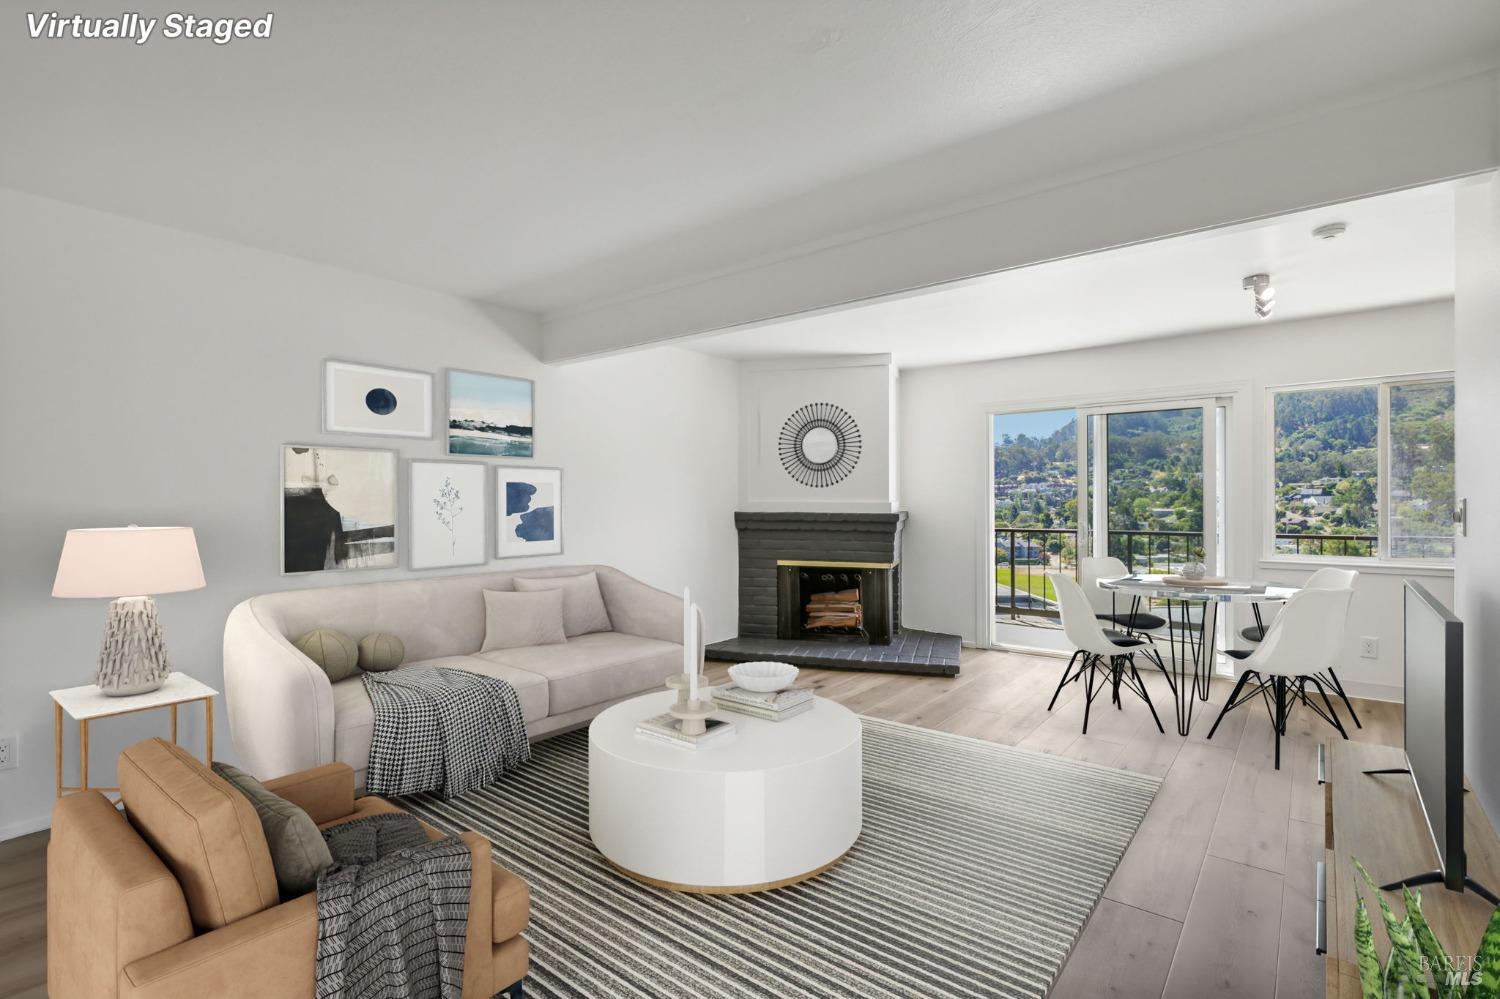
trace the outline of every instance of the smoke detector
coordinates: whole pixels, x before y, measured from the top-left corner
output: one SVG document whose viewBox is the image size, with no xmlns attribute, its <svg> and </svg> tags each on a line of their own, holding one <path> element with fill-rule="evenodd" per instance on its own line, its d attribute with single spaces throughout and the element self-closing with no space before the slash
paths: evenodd
<svg viewBox="0 0 1500 999">
<path fill-rule="evenodd" d="M 1269 274 L 1259 273 L 1244 277 L 1242 283 L 1242 289 L 1254 291 L 1254 309 L 1256 317 L 1262 320 L 1270 318 L 1275 302 L 1275 289 L 1271 286 Z"/>
<path fill-rule="evenodd" d="M 1347 223 L 1341 222 L 1331 222 L 1317 227 L 1312 231 L 1312 235 L 1317 238 L 1324 240 L 1332 240 L 1344 234 L 1347 230 Z"/>
</svg>

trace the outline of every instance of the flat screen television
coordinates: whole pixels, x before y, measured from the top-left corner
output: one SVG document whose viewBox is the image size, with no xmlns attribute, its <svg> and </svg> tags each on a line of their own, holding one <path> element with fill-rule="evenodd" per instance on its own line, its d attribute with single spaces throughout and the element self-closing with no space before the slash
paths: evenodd
<svg viewBox="0 0 1500 999">
<path fill-rule="evenodd" d="M 1405 705 L 1404 714 L 1406 769 L 1368 771 L 1372 774 L 1410 773 L 1437 853 L 1439 869 L 1401 879 L 1383 887 L 1389 890 L 1426 884 L 1441 884 L 1453 891 L 1473 890 L 1493 904 L 1500 905 L 1494 894 L 1467 876 L 1464 836 L 1464 722 L 1463 625 L 1446 606 L 1418 582 L 1407 579 L 1403 591 Z"/>
</svg>

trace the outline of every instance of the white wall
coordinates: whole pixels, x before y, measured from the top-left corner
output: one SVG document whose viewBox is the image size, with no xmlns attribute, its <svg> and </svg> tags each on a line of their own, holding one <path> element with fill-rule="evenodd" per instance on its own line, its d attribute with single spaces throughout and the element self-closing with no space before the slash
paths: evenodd
<svg viewBox="0 0 1500 999">
<path fill-rule="evenodd" d="M 689 583 L 706 608 L 710 641 L 735 632 L 735 501 L 738 371 L 734 363 L 670 348 L 558 369 L 545 367 L 520 345 L 535 336 L 525 319 L 411 287 L 0 190 L 0 648 L 0 734 L 19 734 L 20 770 L 0 773 L 0 839 L 45 825 L 53 796 L 52 707 L 46 691 L 90 682 L 106 611 L 105 601 L 55 600 L 49 594 L 61 541 L 67 527 L 183 523 L 196 528 L 208 587 L 159 599 L 173 665 L 222 690 L 221 629 L 229 608 L 247 596 L 272 590 L 410 577 L 405 569 L 282 577 L 278 557 L 278 444 L 297 440 L 398 448 L 404 457 L 442 458 L 443 440 L 329 437 L 320 432 L 320 362 L 330 356 L 433 371 L 452 365 L 537 379 L 537 463 L 565 469 L 566 553 L 538 563 L 602 562 L 674 591 Z M 165 714 L 147 714 L 94 726 L 91 780 L 112 784 L 114 756 L 128 742 L 165 731 Z M 199 713 L 185 713 L 182 740 L 195 751 L 202 745 Z M 218 757 L 235 758 L 221 704 L 216 726 Z M 76 733 L 69 724 L 68 777 L 75 777 Z"/>
<path fill-rule="evenodd" d="M 992 521 L 988 413 L 1173 395 L 1229 394 L 1234 401 L 1231 414 L 1226 554 L 1230 574 L 1295 583 L 1311 569 L 1261 561 L 1268 476 L 1267 387 L 1308 381 L 1407 374 L 1453 367 L 1453 303 L 1440 302 L 1311 320 L 1266 323 L 1248 328 L 1001 361 L 910 370 L 902 373 L 899 403 L 902 497 L 910 516 L 903 538 L 903 618 L 913 627 L 959 633 L 969 642 L 985 644 L 988 613 L 980 586 L 991 568 L 988 533 Z M 1341 679 L 1364 694 L 1400 699 L 1400 574 L 1366 566 L 1353 602 Z M 1451 571 L 1435 570 L 1422 575 L 1438 596 L 1451 600 Z M 1381 638 L 1378 660 L 1358 659 L 1357 648 L 1361 635 Z"/>
<path fill-rule="evenodd" d="M 894 512 L 898 504 L 898 471 L 894 448 L 897 374 L 888 355 L 751 362 L 743 364 L 740 411 L 740 510 L 751 511 Z M 836 484 L 818 487 L 804 485 L 788 475 L 780 460 L 779 435 L 788 418 L 810 402 L 838 405 L 856 421 L 860 438 L 860 456 L 849 476 Z"/>
<path fill-rule="evenodd" d="M 1457 191 L 1455 342 L 1457 389 L 1457 498 L 1468 498 L 1468 533 L 1457 542 L 1456 612 L 1465 626 L 1466 773 L 1490 817 L 1500 817 L 1500 725 L 1495 724 L 1500 700 L 1500 464 L 1497 460 L 1496 428 L 1500 426 L 1500 178 L 1492 177 Z"/>
</svg>

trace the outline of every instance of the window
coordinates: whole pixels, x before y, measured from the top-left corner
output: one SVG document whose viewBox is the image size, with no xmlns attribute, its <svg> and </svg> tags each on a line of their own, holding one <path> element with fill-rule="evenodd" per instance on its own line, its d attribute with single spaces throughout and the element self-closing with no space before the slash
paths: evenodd
<svg viewBox="0 0 1500 999">
<path fill-rule="evenodd" d="M 1453 381 L 1392 385 L 1390 389 L 1390 491 L 1389 541 L 1391 557 L 1401 560 L 1454 558 L 1454 531 L 1452 515 L 1455 506 L 1454 450 L 1455 436 L 1455 394 Z"/>
<path fill-rule="evenodd" d="M 1273 392 L 1273 553 L 1280 555 L 1428 560 L 1453 559 L 1454 433 L 1454 387 L 1452 379 L 1426 379 L 1279 391 Z"/>
</svg>

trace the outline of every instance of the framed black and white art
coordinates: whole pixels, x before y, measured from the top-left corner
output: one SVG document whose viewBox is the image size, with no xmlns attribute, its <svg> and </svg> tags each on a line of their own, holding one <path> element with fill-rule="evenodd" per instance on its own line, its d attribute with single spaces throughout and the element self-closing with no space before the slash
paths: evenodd
<svg viewBox="0 0 1500 999">
<path fill-rule="evenodd" d="M 488 560 L 487 541 L 488 466 L 479 463 L 435 460 L 413 460 L 408 462 L 409 508 L 408 552 L 410 569 L 427 569 L 482 564 Z"/>
<path fill-rule="evenodd" d="M 281 448 L 282 516 L 282 573 L 397 567 L 400 561 L 397 546 L 397 455 L 391 450 L 288 444 Z"/>
<path fill-rule="evenodd" d="M 324 363 L 323 396 L 323 429 L 330 433 L 419 438 L 431 438 L 433 430 L 433 376 L 426 372 L 380 367 L 330 359 Z"/>
</svg>

